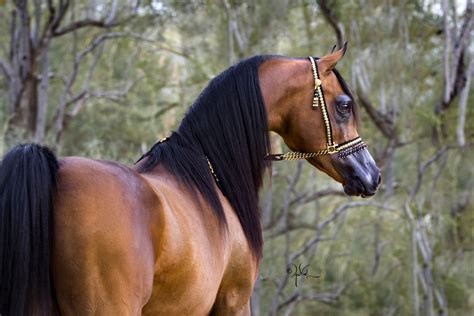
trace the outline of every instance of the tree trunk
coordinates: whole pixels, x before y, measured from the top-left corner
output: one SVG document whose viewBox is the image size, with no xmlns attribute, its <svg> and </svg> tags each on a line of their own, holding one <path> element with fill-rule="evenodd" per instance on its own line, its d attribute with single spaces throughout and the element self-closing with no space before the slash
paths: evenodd
<svg viewBox="0 0 474 316">
<path fill-rule="evenodd" d="M 35 142 L 42 143 L 44 139 L 46 126 L 46 119 L 48 103 L 48 96 L 49 74 L 49 67 L 48 48 L 47 46 L 42 57 L 41 68 L 41 76 L 39 80 L 38 87 L 37 110 L 36 122 L 35 131 Z"/>
<path fill-rule="evenodd" d="M 37 89 L 36 80 L 30 75 L 22 84 L 22 88 L 18 97 L 13 107 L 13 112 L 9 114 L 9 118 L 5 134 L 5 142 L 8 148 L 20 141 L 27 141 L 32 140 L 36 122 L 36 113 L 37 107 L 36 103 Z M 10 87 L 10 90 L 15 90 L 17 87 Z"/>
<path fill-rule="evenodd" d="M 10 74 L 8 82 L 9 94 L 9 117 L 4 138 L 5 144 L 9 147 L 20 141 L 28 141 L 33 139 L 36 124 L 37 106 L 37 93 L 36 64 L 35 51 L 31 41 L 30 17 L 28 11 L 27 0 L 15 2 L 15 9 L 11 16 L 12 20 L 10 28 L 11 37 L 10 48 Z"/>
<path fill-rule="evenodd" d="M 465 140 L 464 130 L 465 124 L 466 110 L 469 93 L 470 87 L 473 71 L 474 66 L 474 62 L 472 59 L 469 64 L 468 69 L 466 75 L 467 76 L 465 85 L 461 92 L 459 103 L 458 123 L 456 131 L 457 137 L 457 141 L 459 146 L 465 146 L 466 141 Z"/>
<path fill-rule="evenodd" d="M 251 298 L 251 315 L 258 316 L 260 315 L 261 295 L 261 288 L 262 286 L 260 276 L 258 276 L 255 284 Z"/>
</svg>

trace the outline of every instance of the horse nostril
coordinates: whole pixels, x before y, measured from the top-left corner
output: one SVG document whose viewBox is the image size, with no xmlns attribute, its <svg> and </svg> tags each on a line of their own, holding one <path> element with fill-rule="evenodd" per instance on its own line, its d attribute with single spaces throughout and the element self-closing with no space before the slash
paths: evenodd
<svg viewBox="0 0 474 316">
<path fill-rule="evenodd" d="M 377 183 L 377 185 L 380 185 L 381 181 L 381 173 L 379 172 Z"/>
</svg>

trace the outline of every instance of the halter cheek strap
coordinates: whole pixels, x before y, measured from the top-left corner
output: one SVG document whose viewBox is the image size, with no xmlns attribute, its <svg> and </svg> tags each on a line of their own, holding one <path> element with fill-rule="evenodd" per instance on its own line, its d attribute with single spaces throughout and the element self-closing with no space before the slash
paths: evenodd
<svg viewBox="0 0 474 316">
<path fill-rule="evenodd" d="M 312 65 L 312 69 L 315 85 L 312 105 L 313 109 L 321 108 L 321 111 L 325 127 L 327 144 L 325 149 L 322 149 L 315 152 L 306 153 L 304 152 L 290 152 L 283 154 L 270 154 L 266 156 L 266 159 L 275 161 L 288 160 L 293 160 L 306 159 L 323 155 L 329 155 L 337 153 L 339 157 L 344 158 L 367 147 L 367 146 L 359 136 L 342 144 L 338 144 L 334 142 L 330 120 L 322 88 L 322 83 L 319 76 L 317 65 L 313 57 L 309 56 L 309 59 Z"/>
</svg>

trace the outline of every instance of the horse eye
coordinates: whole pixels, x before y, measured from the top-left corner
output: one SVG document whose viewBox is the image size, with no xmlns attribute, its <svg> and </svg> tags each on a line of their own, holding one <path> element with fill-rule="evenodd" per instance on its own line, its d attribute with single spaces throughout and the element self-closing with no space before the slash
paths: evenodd
<svg viewBox="0 0 474 316">
<path fill-rule="evenodd" d="M 350 97 L 346 95 L 341 95 L 337 97 L 336 96 L 336 100 L 337 110 L 343 113 L 346 113 L 350 111 L 352 105 L 352 101 Z"/>
<path fill-rule="evenodd" d="M 340 108 L 344 110 L 348 110 L 350 107 L 350 102 L 345 102 L 343 103 L 339 103 Z"/>
</svg>

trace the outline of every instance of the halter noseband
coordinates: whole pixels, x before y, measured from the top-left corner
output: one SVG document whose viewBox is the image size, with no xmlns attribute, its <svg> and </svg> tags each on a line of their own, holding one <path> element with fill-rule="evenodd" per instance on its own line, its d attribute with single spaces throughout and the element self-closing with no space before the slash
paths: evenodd
<svg viewBox="0 0 474 316">
<path fill-rule="evenodd" d="M 312 65 L 312 69 L 315 85 L 312 105 L 313 109 L 321 108 L 323 119 L 325 126 L 327 143 L 326 148 L 318 151 L 309 153 L 301 152 L 290 152 L 283 154 L 271 154 L 267 155 L 266 159 L 277 161 L 286 160 L 293 160 L 306 159 L 318 156 L 338 153 L 340 158 L 344 158 L 367 147 L 367 146 L 359 136 L 342 144 L 336 144 L 333 139 L 332 129 L 322 88 L 322 83 L 319 77 L 317 65 L 313 57 L 309 56 L 309 59 Z"/>
</svg>

